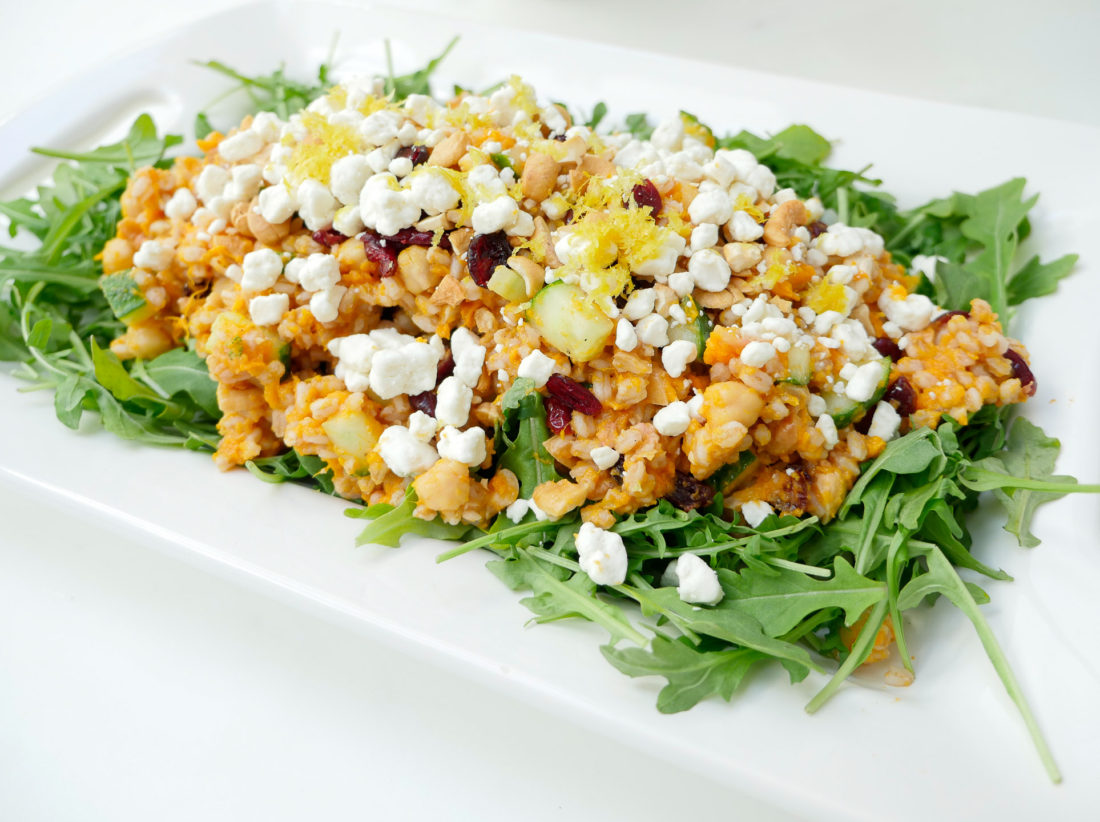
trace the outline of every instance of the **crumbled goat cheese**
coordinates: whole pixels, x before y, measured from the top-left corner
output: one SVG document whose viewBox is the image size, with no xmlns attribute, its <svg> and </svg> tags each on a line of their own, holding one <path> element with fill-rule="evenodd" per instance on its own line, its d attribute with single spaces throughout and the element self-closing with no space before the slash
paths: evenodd
<svg viewBox="0 0 1100 822">
<path fill-rule="evenodd" d="M 273 325 L 278 324 L 289 307 L 289 298 L 288 294 L 276 294 L 253 297 L 249 302 L 249 311 L 252 322 L 259 326 Z"/>
<path fill-rule="evenodd" d="M 282 259 L 273 249 L 261 248 L 246 254 L 242 261 L 242 269 L 241 288 L 246 291 L 261 291 L 271 288 L 278 279 L 283 267 Z"/>
<path fill-rule="evenodd" d="M 580 567 L 595 583 L 605 585 L 618 585 L 625 581 L 627 565 L 627 556 L 622 537 L 616 533 L 602 529 L 590 523 L 584 523 L 576 534 L 575 543 L 578 551 Z"/>
<path fill-rule="evenodd" d="M 696 359 L 697 355 L 696 343 L 686 340 L 675 340 L 662 349 L 662 364 L 670 377 L 680 377 L 684 372 L 689 364 Z"/>
<path fill-rule="evenodd" d="M 536 349 L 531 352 L 523 358 L 517 371 L 517 376 L 532 380 L 537 388 L 542 388 L 553 373 L 556 365 L 554 360 Z"/>
<path fill-rule="evenodd" d="M 657 412 L 653 419 L 654 426 L 660 435 L 669 436 L 678 436 L 684 433 L 691 423 L 692 415 L 687 403 L 680 401 L 674 401 Z"/>
<path fill-rule="evenodd" d="M 473 398 L 472 389 L 455 376 L 449 376 L 441 382 L 437 391 L 436 419 L 442 424 L 459 427 L 463 426 L 467 423 Z"/>
<path fill-rule="evenodd" d="M 438 452 L 441 457 L 451 459 L 471 467 L 479 465 L 486 459 L 486 438 L 483 430 L 478 427 L 473 427 L 465 431 L 461 431 L 457 428 L 452 426 L 445 426 L 438 436 Z"/>
<path fill-rule="evenodd" d="M 438 454 L 432 446 L 419 440 L 404 426 L 394 425 L 385 429 L 379 438 L 378 447 L 379 454 L 389 469 L 400 477 L 414 477 L 426 471 L 438 460 Z"/>
<path fill-rule="evenodd" d="M 898 432 L 901 422 L 901 417 L 891 404 L 881 400 L 877 405 L 868 432 L 868 436 L 877 437 L 889 442 Z"/>
<path fill-rule="evenodd" d="M 741 513 L 746 522 L 750 527 L 755 528 L 759 526 L 767 517 L 775 513 L 773 508 L 767 502 L 761 501 L 752 501 L 744 503 L 741 507 Z"/>
<path fill-rule="evenodd" d="M 707 562 L 696 554 L 683 554 L 674 561 L 676 578 L 677 592 L 683 602 L 695 604 L 716 605 L 725 595 L 716 572 Z"/>
<path fill-rule="evenodd" d="M 606 470 L 616 465 L 621 455 L 616 449 L 606 446 L 599 446 L 591 450 L 589 455 L 596 467 L 602 470 Z"/>
</svg>

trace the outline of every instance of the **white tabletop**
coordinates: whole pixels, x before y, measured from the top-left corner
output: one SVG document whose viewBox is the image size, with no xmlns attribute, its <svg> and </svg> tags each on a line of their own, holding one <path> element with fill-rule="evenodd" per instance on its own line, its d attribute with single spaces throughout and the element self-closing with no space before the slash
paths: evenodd
<svg viewBox="0 0 1100 822">
<path fill-rule="evenodd" d="M 718 785 L 553 719 L 320 618 L 170 559 L 99 524 L 17 494 L 0 498 L 0 820 L 183 820 L 392 818 L 397 819 L 639 819 L 712 814 L 716 808 L 738 808 L 743 819 L 785 819 Z M 1090 85 L 1100 74 L 1100 7 L 1086 0 L 1030 4 L 1009 2 L 893 4 L 869 1 L 827 5 L 781 0 L 770 3 L 504 0 L 424 1 L 404 5 L 547 31 L 920 97 L 1017 111 L 1100 125 L 1100 100 Z M 206 0 L 160 6 L 141 0 L 0 0 L 0 121 L 87 66 L 110 58 L 172 27 L 236 3 Z"/>
</svg>

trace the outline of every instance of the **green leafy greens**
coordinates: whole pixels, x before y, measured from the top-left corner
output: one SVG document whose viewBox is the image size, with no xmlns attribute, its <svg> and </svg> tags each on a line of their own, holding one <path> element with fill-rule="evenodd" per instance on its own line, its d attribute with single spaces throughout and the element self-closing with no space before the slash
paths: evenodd
<svg viewBox="0 0 1100 822">
<path fill-rule="evenodd" d="M 917 429 L 895 440 L 865 468 L 833 521 L 773 515 L 754 528 L 724 517 L 720 494 L 706 510 L 680 511 L 667 501 L 619 519 L 611 529 L 623 539 L 630 560 L 624 584 L 597 588 L 576 562 L 577 514 L 542 522 L 531 511 L 518 523 L 502 515 L 485 531 L 416 518 L 417 498 L 411 487 L 400 504 L 351 509 L 347 515 L 369 520 L 357 542 L 396 547 L 405 533 L 463 542 L 438 557 L 442 560 L 483 547 L 494 552 L 488 568 L 512 589 L 521 591 L 535 622 L 586 619 L 609 632 L 604 658 L 628 676 L 661 676 L 666 682 L 656 703 L 663 713 L 685 710 L 713 695 L 728 701 L 757 666 L 779 663 L 795 681 L 831 666 L 835 670 L 806 709 L 818 710 L 869 655 L 887 618 L 892 622 L 902 663 L 909 667 L 903 612 L 941 596 L 967 615 L 1011 698 L 1019 708 L 1051 779 L 1059 779 L 1057 768 L 1006 659 L 979 607 L 989 597 L 958 570 L 1005 581 L 1008 575 L 974 558 L 966 519 L 983 491 L 991 491 L 1007 514 L 1005 528 L 1025 547 L 1039 544 L 1030 527 L 1037 506 L 1069 493 L 1100 490 L 1053 473 L 1060 443 L 1009 410 L 989 407 L 963 426 L 947 418 L 937 430 Z M 31 196 L 0 203 L 11 237 L 30 241 L 31 251 L 0 247 L 0 358 L 13 362 L 30 389 L 53 390 L 58 419 L 75 429 L 90 411 L 115 435 L 142 442 L 211 450 L 218 444 L 216 388 L 198 354 L 180 347 L 147 361 L 122 362 L 107 346 L 123 329 L 101 287 L 96 259 L 120 218 L 119 196 L 136 168 L 162 164 L 179 137 L 160 136 L 144 114 L 120 142 L 84 153 L 37 149 L 64 162 Z M 1031 231 L 1027 216 L 1036 201 L 1019 178 L 972 195 L 958 193 L 903 211 L 866 170 L 852 171 L 827 167 L 831 142 L 800 123 L 767 137 L 744 131 L 721 138 L 685 111 L 684 121 L 721 148 L 749 150 L 773 169 L 780 187 L 791 187 L 802 197 L 818 196 L 838 220 L 878 231 L 897 260 L 908 264 L 918 255 L 940 257 L 935 278 L 921 287 L 949 309 L 964 309 L 972 298 L 986 299 L 1006 322 L 1015 305 L 1053 292 L 1074 267 L 1075 255 L 1016 264 L 1018 245 Z M 544 444 L 550 436 L 543 402 L 532 381 L 520 378 L 504 396 L 494 439 L 495 464 L 516 474 L 524 500 L 542 483 L 561 477 Z M 201 64 L 231 79 L 252 105 L 287 118 L 326 91 L 329 63 L 307 84 L 289 79 L 283 69 L 250 77 L 216 60 Z M 247 469 L 265 482 L 294 482 L 333 494 L 332 473 L 322 459 L 293 451 L 248 462 Z M 712 608 L 685 604 L 664 574 L 670 561 L 692 553 L 715 567 L 725 597 Z M 428 93 L 431 75 L 456 43 L 417 71 L 395 75 L 388 41 L 385 91 L 396 99 Z M 642 140 L 654 132 L 645 113 L 626 115 L 623 129 Z M 752 457 L 720 470 L 718 489 L 749 467 Z M 591 129 L 607 122 L 607 105 L 598 102 L 587 121 Z M 194 122 L 198 138 L 214 129 L 205 110 Z M 492 155 L 499 168 L 512 165 L 504 155 Z"/>
</svg>

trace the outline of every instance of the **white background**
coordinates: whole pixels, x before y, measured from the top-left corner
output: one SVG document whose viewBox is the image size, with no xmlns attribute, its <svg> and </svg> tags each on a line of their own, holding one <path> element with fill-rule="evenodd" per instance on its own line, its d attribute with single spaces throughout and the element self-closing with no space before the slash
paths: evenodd
<svg viewBox="0 0 1100 822">
<path fill-rule="evenodd" d="M 701 815 L 737 807 L 743 819 L 771 818 L 724 788 L 559 722 L 348 630 L 172 560 L 92 523 L 19 495 L 0 498 L 0 820 L 283 819 L 419 818 L 468 819 L 606 819 Z M 509 2 L 405 3 L 455 15 L 926 98 L 1005 109 L 1100 125 L 1100 99 L 1092 85 L 1100 75 L 1100 11 L 1095 3 L 922 2 L 919 10 L 878 2 L 808 4 L 791 0 L 767 3 Z M 129 0 L 0 2 L 0 120 L 87 67 L 123 52 L 179 24 L 232 4 L 208 0 L 166 5 Z"/>
</svg>

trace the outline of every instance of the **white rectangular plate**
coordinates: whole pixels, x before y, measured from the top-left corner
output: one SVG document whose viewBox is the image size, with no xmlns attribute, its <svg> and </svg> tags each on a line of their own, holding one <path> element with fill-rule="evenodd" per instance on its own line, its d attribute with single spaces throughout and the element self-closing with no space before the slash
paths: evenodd
<svg viewBox="0 0 1100 822">
<path fill-rule="evenodd" d="M 1012 662 L 1066 777 L 1061 787 L 1049 784 L 1018 718 L 964 618 L 945 606 L 924 615 L 913 639 L 918 678 L 908 690 L 848 686 L 816 716 L 801 709 L 823 681 L 818 675 L 792 687 L 778 670 L 755 677 L 731 705 L 711 700 L 682 715 L 660 716 L 653 707 L 658 681 L 625 679 L 599 657 L 600 629 L 562 624 L 524 629 L 527 613 L 473 555 L 436 567 L 439 545 L 419 540 L 396 550 L 353 547 L 358 524 L 340 517 L 341 502 L 294 487 L 261 484 L 242 471 L 220 475 L 205 456 L 129 445 L 93 428 L 73 434 L 55 421 L 49 396 L 16 394 L 18 382 L 4 375 L 0 408 L 0 481 L 106 521 L 170 552 L 340 618 L 451 671 L 527 698 L 531 705 L 697 770 L 777 808 L 818 820 L 969 818 L 1088 818 L 1100 804 L 1100 783 L 1095 777 L 1100 681 L 1094 637 L 1094 593 L 1100 586 L 1098 507 L 1092 498 L 1067 498 L 1040 512 L 1035 529 L 1045 543 L 1031 552 L 1016 547 L 994 522 L 981 522 L 975 530 L 979 557 L 1016 575 L 1015 583 L 983 583 L 994 599 L 986 611 Z M 291 75 L 308 76 L 329 49 L 334 28 L 340 27 L 340 72 L 381 70 L 384 36 L 393 39 L 398 70 L 418 67 L 457 32 L 463 39 L 436 78 L 437 90 L 455 81 L 477 88 L 518 72 L 544 96 L 586 106 L 606 99 L 614 117 L 642 109 L 661 117 L 686 108 L 721 130 L 769 131 L 800 121 L 840 140 L 833 163 L 858 168 L 869 161 L 907 205 L 954 190 L 974 190 L 1022 174 L 1042 194 L 1029 243 L 1049 257 L 1075 250 L 1083 255 L 1077 271 L 1055 296 L 1028 307 L 1013 329 L 1028 344 L 1040 387 L 1026 414 L 1066 444 L 1060 470 L 1096 481 L 1100 441 L 1094 421 L 1100 395 L 1091 359 L 1100 348 L 1100 325 L 1092 318 L 1100 257 L 1090 241 L 1100 218 L 1095 151 L 1100 131 L 1087 127 L 917 101 L 382 8 L 356 9 L 318 4 L 274 3 L 225 13 L 82 76 L 0 128 L 0 188 L 10 197 L 49 168 L 25 153 L 29 145 L 87 147 L 120 130 L 139 110 L 152 110 L 162 130 L 188 130 L 194 113 L 225 87 L 219 78 L 190 64 L 193 59 L 220 58 L 248 72 L 267 72 L 284 59 Z"/>
</svg>

